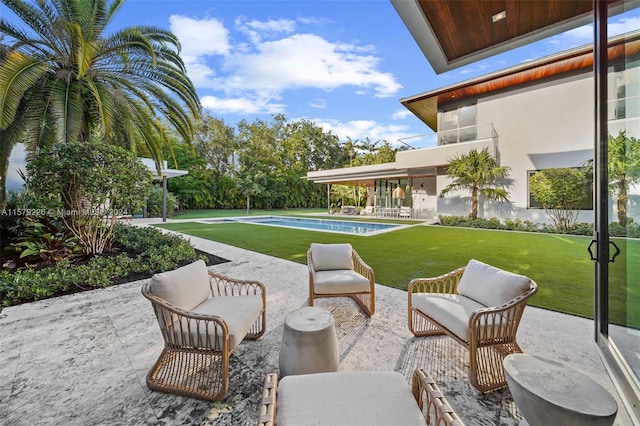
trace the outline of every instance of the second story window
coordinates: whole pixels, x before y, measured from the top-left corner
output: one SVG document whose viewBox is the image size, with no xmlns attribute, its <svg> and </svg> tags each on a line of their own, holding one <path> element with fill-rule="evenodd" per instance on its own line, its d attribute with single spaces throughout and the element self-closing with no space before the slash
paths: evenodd
<svg viewBox="0 0 640 426">
<path fill-rule="evenodd" d="M 465 104 L 444 108 L 439 112 L 439 145 L 443 145 L 468 141 L 476 139 L 477 111 L 476 101 L 472 103 Z"/>
</svg>

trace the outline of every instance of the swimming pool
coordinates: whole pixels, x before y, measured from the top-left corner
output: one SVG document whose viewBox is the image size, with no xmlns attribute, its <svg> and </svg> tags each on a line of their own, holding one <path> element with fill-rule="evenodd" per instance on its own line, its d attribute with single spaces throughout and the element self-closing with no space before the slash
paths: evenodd
<svg viewBox="0 0 640 426">
<path fill-rule="evenodd" d="M 300 218 L 283 216 L 260 216 L 249 218 L 230 218 L 206 221 L 210 223 L 231 222 L 251 223 L 261 225 L 275 226 L 336 233 L 354 234 L 367 236 L 398 229 L 405 227 L 405 225 L 352 221 L 348 221 L 317 219 Z"/>
</svg>

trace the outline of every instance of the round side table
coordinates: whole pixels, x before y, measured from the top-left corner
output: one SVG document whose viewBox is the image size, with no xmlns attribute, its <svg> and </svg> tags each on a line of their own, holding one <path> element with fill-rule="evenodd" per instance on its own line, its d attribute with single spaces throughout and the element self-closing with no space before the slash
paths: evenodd
<svg viewBox="0 0 640 426">
<path fill-rule="evenodd" d="M 613 425 L 617 411 L 617 402 L 606 389 L 585 375 L 558 362 L 540 357 L 523 354 L 510 354 L 503 361 L 505 377 L 514 400 L 525 419 L 521 424 L 544 425 L 582 426 L 587 425 Z"/>
<path fill-rule="evenodd" d="M 337 340 L 334 321 L 332 315 L 324 309 L 317 307 L 303 307 L 289 313 L 285 319 L 279 357 L 280 376 L 327 372 L 336 372 L 339 367 L 339 357 Z"/>
</svg>

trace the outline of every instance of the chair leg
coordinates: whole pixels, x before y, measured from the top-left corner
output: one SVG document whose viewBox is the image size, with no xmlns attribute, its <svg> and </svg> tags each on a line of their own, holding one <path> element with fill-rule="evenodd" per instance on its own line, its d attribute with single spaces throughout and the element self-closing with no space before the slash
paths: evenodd
<svg viewBox="0 0 640 426">
<path fill-rule="evenodd" d="M 359 305 L 362 310 L 365 313 L 370 317 L 374 315 L 375 311 L 375 299 L 373 294 L 357 294 L 349 296 Z"/>
<path fill-rule="evenodd" d="M 522 352 L 518 344 L 514 342 L 510 343 L 476 347 L 476 348 L 469 347 L 470 364 L 469 377 L 471 384 L 483 393 L 491 392 L 506 387 L 507 383 L 504 373 L 502 361 L 509 354 Z"/>
<path fill-rule="evenodd" d="M 149 388 L 153 390 L 212 401 L 217 401 L 223 398 L 229 389 L 229 354 L 218 352 L 193 349 L 176 349 L 167 345 L 154 365 L 147 375 L 146 381 Z"/>
<path fill-rule="evenodd" d="M 416 337 L 433 336 L 438 335 L 442 335 L 446 334 L 443 329 L 433 322 L 426 316 L 421 312 L 415 308 L 411 307 L 408 325 L 410 330 Z"/>
</svg>

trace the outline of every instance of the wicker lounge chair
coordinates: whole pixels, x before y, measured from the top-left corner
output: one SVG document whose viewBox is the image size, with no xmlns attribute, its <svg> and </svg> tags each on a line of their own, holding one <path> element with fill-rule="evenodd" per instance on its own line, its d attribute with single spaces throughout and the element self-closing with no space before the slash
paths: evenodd
<svg viewBox="0 0 640 426">
<path fill-rule="evenodd" d="M 384 425 L 426 425 L 433 419 L 435 425 L 462 426 L 463 422 L 449 405 L 433 379 L 424 370 L 418 369 L 413 372 L 411 388 L 398 372 L 341 372 L 288 376 L 279 382 L 276 374 L 268 374 L 265 380 L 261 408 L 259 413 L 258 426 L 280 426 L 310 424 L 322 426 L 348 425 L 352 426 L 363 425 L 369 426 Z"/>
<path fill-rule="evenodd" d="M 350 244 L 320 244 L 312 243 L 307 253 L 309 276 L 309 305 L 313 306 L 315 298 L 326 297 L 352 297 L 367 315 L 372 316 L 375 312 L 375 278 L 373 269 L 364 262 Z"/>
<path fill-rule="evenodd" d="M 235 280 L 208 271 L 204 262 L 201 260 L 175 270 L 154 275 L 152 279 L 143 285 L 142 294 L 151 301 L 165 344 L 163 351 L 147 376 L 147 386 L 154 390 L 213 401 L 219 400 L 227 393 L 229 385 L 229 354 L 245 339 L 257 339 L 264 333 L 266 316 L 265 286 L 260 282 Z"/>
<path fill-rule="evenodd" d="M 429 336 L 447 334 L 469 349 L 470 361 L 469 374 L 471 383 L 483 393 L 489 392 L 506 386 L 502 360 L 508 354 L 522 352 L 516 341 L 516 333 L 525 307 L 529 298 L 537 292 L 538 288 L 537 284 L 529 278 L 501 270 L 472 259 L 467 266 L 435 278 L 420 278 L 412 280 L 408 287 L 408 327 L 415 336 Z"/>
</svg>

